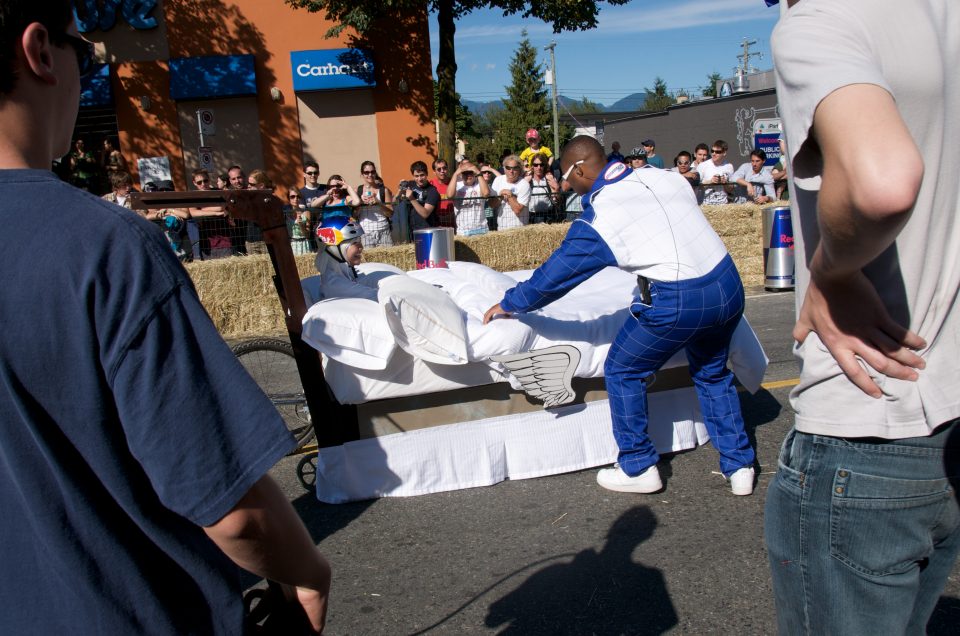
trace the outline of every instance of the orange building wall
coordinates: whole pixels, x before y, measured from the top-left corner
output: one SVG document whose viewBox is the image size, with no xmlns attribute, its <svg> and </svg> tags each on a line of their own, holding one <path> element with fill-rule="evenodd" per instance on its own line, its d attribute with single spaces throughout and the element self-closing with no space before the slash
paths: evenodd
<svg viewBox="0 0 960 636">
<path fill-rule="evenodd" d="M 135 158 L 143 157 L 169 156 L 173 181 L 181 188 L 186 183 L 183 166 L 176 102 L 169 97 L 169 69 L 165 61 L 123 63 L 115 66 L 114 89 L 120 146 L 128 160 L 135 182 L 139 179 Z M 151 103 L 148 111 L 141 108 L 140 97 L 148 97 Z"/>
<path fill-rule="evenodd" d="M 331 25 L 321 15 L 293 9 L 279 0 L 239 0 L 229 3 L 218 0 L 164 0 L 153 13 L 158 20 L 164 20 L 169 57 L 254 54 L 257 79 L 257 98 L 264 166 L 280 184 L 301 178 L 302 162 L 300 132 L 289 52 L 299 50 L 356 47 L 371 48 L 375 62 L 377 86 L 374 90 L 381 174 L 389 185 L 408 177 L 410 162 L 420 159 L 429 161 L 435 151 L 433 115 L 433 90 L 430 78 L 430 51 L 426 9 L 419 15 L 405 18 L 401 29 L 396 20 L 385 26 L 385 32 L 372 35 L 369 43 L 345 32 L 337 38 L 327 40 L 323 35 Z M 169 155 L 177 186 L 185 186 L 175 104 L 169 98 L 169 82 L 165 63 L 122 63 L 117 70 L 117 114 L 121 132 L 121 147 L 132 156 Z M 137 90 L 150 95 L 153 102 L 150 112 L 140 111 Z M 109 51 L 109 40 L 123 26 L 101 35 Z M 274 103 L 269 93 L 273 86 L 280 90 L 281 100 Z M 409 85 L 406 94 L 399 91 L 401 78 Z M 401 42 L 391 42 L 400 34 Z"/>
</svg>

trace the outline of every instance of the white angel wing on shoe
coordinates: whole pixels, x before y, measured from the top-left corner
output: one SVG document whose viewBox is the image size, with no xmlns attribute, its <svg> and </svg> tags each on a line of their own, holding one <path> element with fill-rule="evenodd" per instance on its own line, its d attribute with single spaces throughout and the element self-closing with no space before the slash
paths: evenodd
<svg viewBox="0 0 960 636">
<path fill-rule="evenodd" d="M 490 359 L 501 364 L 520 382 L 525 393 L 531 397 L 543 400 L 545 409 L 570 403 L 575 397 L 571 382 L 580 361 L 581 355 L 578 349 L 572 345 L 563 344 L 516 354 L 492 356 Z"/>
</svg>

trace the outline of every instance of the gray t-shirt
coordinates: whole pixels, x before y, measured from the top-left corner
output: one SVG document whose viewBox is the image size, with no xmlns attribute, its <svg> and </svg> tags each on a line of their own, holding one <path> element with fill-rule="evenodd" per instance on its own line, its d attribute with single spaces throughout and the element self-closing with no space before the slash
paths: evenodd
<svg viewBox="0 0 960 636">
<path fill-rule="evenodd" d="M 960 415 L 960 315 L 956 303 L 960 282 L 960 183 L 957 179 L 960 162 L 960 78 L 954 66 L 960 58 L 960 3 L 928 0 L 804 0 L 788 10 L 774 31 L 772 42 L 781 111 L 791 163 L 791 195 L 794 211 L 798 311 L 809 279 L 806 263 L 819 241 L 816 212 L 823 158 L 810 135 L 815 109 L 824 98 L 839 88 L 854 84 L 875 84 L 890 92 L 924 159 L 923 181 L 911 216 L 893 246 L 863 270 L 876 288 L 894 320 L 918 333 L 930 346 L 921 353 L 927 365 L 917 382 L 898 381 L 866 368 L 885 396 L 875 400 L 859 390 L 844 375 L 815 333 L 795 350 L 801 361 L 800 383 L 790 395 L 799 431 L 843 437 L 875 436 L 891 439 L 927 435 L 937 426 Z M 897 176 L 896 148 L 890 150 L 891 179 Z"/>
</svg>

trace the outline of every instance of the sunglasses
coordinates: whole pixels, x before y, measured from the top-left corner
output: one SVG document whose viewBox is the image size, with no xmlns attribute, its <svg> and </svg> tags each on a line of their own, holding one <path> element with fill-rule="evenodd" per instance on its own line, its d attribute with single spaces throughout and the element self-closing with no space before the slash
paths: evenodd
<svg viewBox="0 0 960 636">
<path fill-rule="evenodd" d="M 77 61 L 80 78 L 84 79 L 92 75 L 96 64 L 94 55 L 95 51 L 93 43 L 65 32 L 63 36 L 68 44 L 73 48 Z"/>
<path fill-rule="evenodd" d="M 490 171 L 481 171 L 481 174 L 487 176 L 494 176 L 494 173 Z"/>
<path fill-rule="evenodd" d="M 373 171 L 362 171 L 362 175 L 375 175 L 377 174 L 375 170 Z"/>
<path fill-rule="evenodd" d="M 320 173 L 317 171 L 305 171 L 305 174 L 311 176 L 316 176 Z"/>
<path fill-rule="evenodd" d="M 724 150 L 716 149 L 711 149 L 711 154 L 724 154 L 725 151 Z"/>
<path fill-rule="evenodd" d="M 199 180 L 195 180 L 194 183 L 196 185 L 201 185 L 210 183 L 210 179 L 201 179 Z"/>
<path fill-rule="evenodd" d="M 292 193 L 288 195 L 289 200 L 290 199 L 299 199 L 301 195 Z"/>
<path fill-rule="evenodd" d="M 504 165 L 504 169 L 513 171 L 516 170 L 520 170 L 520 165 Z"/>
<path fill-rule="evenodd" d="M 569 177 L 574 169 L 579 166 L 585 162 L 585 160 L 579 160 L 570 166 L 565 172 L 562 176 L 562 180 L 568 180 Z"/>
</svg>

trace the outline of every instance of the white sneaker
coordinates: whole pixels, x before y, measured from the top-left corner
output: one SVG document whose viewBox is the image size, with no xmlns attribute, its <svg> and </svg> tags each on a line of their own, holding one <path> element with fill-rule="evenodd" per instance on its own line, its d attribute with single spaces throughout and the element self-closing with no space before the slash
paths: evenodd
<svg viewBox="0 0 960 636">
<path fill-rule="evenodd" d="M 651 466 L 639 475 L 632 477 L 623 472 L 618 463 L 611 468 L 601 469 L 597 474 L 597 483 L 601 486 L 612 491 L 638 493 L 654 493 L 664 488 L 656 465 Z"/>
<path fill-rule="evenodd" d="M 729 476 L 729 481 L 733 495 L 742 496 L 752 495 L 754 488 L 755 472 L 753 467 L 742 467 Z"/>
</svg>

